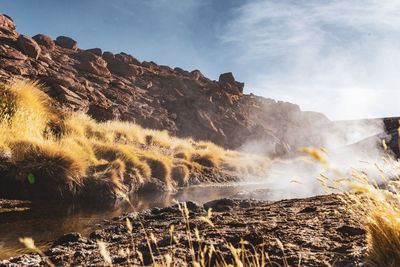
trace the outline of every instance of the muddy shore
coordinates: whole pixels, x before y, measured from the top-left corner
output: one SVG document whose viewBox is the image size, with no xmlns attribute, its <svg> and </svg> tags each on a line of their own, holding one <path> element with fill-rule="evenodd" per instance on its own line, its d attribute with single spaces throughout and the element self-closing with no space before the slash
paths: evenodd
<svg viewBox="0 0 400 267">
<path fill-rule="evenodd" d="M 199 245 L 203 246 L 212 244 L 229 263 L 232 257 L 226 244 L 231 243 L 238 248 L 241 238 L 261 248 L 262 244 L 273 262 L 283 265 L 285 258 L 289 265 L 314 266 L 325 266 L 329 264 L 336 266 L 359 266 L 363 264 L 366 250 L 365 231 L 359 220 L 351 215 L 347 210 L 345 206 L 336 195 L 328 195 L 301 199 L 284 200 L 272 203 L 253 200 L 223 199 L 209 202 L 201 206 L 191 202 L 187 202 L 189 213 L 189 223 L 191 230 L 191 239 L 196 252 Z M 164 255 L 174 250 L 174 261 L 180 265 L 191 261 L 188 245 L 189 241 L 181 211 L 176 205 L 165 208 L 154 208 L 138 213 L 132 212 L 113 219 L 102 226 L 102 230 L 97 230 L 85 237 L 78 233 L 73 233 L 62 236 L 45 254 L 55 265 L 60 266 L 78 265 L 99 266 L 107 265 L 99 252 L 97 241 L 104 241 L 110 254 L 114 266 L 121 266 L 130 264 L 141 265 L 138 254 L 132 252 L 136 249 L 142 253 L 145 265 L 151 265 L 152 260 L 141 223 L 142 222 L 148 235 L 154 234 L 158 244 L 159 252 Z M 45 260 L 37 254 L 26 254 L 19 257 L 0 262 L 0 266 L 21 266 L 25 265 L 40 266 L 46 266 Z M 212 220 L 214 227 L 201 220 L 200 216 L 207 216 L 207 209 L 212 207 L 213 211 Z M 127 217 L 133 226 L 132 237 L 134 249 L 126 223 Z M 173 235 L 178 243 L 174 241 L 170 247 L 170 233 L 171 225 L 175 225 Z M 156 260 L 161 258 L 155 245 L 151 244 Z M 201 241 L 198 242 L 194 232 L 194 228 L 198 228 Z M 127 248 L 132 251 L 129 257 L 120 252 Z M 281 240 L 284 247 L 284 255 L 276 240 Z M 210 260 L 215 261 L 215 257 Z"/>
</svg>

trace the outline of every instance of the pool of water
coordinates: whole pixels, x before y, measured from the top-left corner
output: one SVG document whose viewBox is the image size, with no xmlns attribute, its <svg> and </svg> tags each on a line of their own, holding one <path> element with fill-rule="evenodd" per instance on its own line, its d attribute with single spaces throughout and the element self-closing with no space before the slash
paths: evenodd
<svg viewBox="0 0 400 267">
<path fill-rule="evenodd" d="M 34 239 L 36 245 L 43 250 L 47 250 L 55 240 L 66 233 L 77 232 L 86 235 L 99 228 L 104 221 L 123 214 L 125 212 L 132 212 L 132 207 L 125 201 L 108 202 L 90 201 L 86 201 L 78 203 L 63 203 L 47 201 L 45 202 L 34 202 L 29 210 L 20 212 L 4 213 L 0 213 L 0 260 L 20 255 L 29 251 L 17 240 L 21 237 L 30 237 Z M 165 207 L 174 203 L 174 199 L 180 201 L 194 201 L 200 204 L 219 198 L 235 196 L 240 196 L 240 192 L 247 192 L 252 190 L 266 188 L 268 185 L 252 184 L 230 184 L 232 185 L 206 186 L 197 186 L 178 190 L 176 193 L 155 193 L 143 195 L 137 195 L 131 196 L 131 201 L 137 211 L 143 210 L 154 207 Z"/>
</svg>

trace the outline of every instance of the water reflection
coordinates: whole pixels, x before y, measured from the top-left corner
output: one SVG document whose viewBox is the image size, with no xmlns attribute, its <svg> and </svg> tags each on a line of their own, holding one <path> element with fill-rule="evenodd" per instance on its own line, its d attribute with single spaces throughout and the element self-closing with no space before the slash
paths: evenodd
<svg viewBox="0 0 400 267">
<path fill-rule="evenodd" d="M 44 250 L 50 247 L 54 240 L 67 233 L 76 232 L 86 235 L 99 228 L 101 223 L 126 212 L 131 212 L 132 209 L 128 203 L 123 201 L 109 202 L 89 201 L 77 203 L 61 203 L 53 202 L 37 202 L 32 205 L 31 209 L 23 212 L 7 213 L 0 213 L 0 260 L 23 254 L 28 251 L 18 241 L 18 237 L 33 237 L 37 246 Z M 130 197 L 131 201 L 138 211 L 154 207 L 165 207 L 173 204 L 173 200 L 184 201 L 194 201 L 200 204 L 214 199 L 233 196 L 244 190 L 248 191 L 261 188 L 259 184 L 232 184 L 221 186 L 200 186 L 187 188 L 179 190 L 175 193 L 163 193 L 134 195 Z"/>
</svg>

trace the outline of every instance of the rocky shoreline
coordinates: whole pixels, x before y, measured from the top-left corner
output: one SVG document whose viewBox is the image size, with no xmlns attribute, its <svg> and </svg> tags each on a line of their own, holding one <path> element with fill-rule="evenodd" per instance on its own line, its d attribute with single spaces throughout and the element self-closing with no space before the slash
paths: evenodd
<svg viewBox="0 0 400 267">
<path fill-rule="evenodd" d="M 102 230 L 96 230 L 86 238 L 77 232 L 61 236 L 45 254 L 57 266 L 108 266 L 100 254 L 97 241 L 103 241 L 111 256 L 111 260 L 114 266 L 135 265 L 141 265 L 136 249 L 143 255 L 144 265 L 153 264 L 143 229 L 145 229 L 147 236 L 153 235 L 157 243 L 157 248 L 150 239 L 152 249 L 156 260 L 173 251 L 173 261 L 179 266 L 191 261 L 188 245 L 191 241 L 196 252 L 199 246 L 212 245 L 228 263 L 232 260 L 232 255 L 228 247 L 229 242 L 238 248 L 242 239 L 260 249 L 263 245 L 272 262 L 283 266 L 285 260 L 289 265 L 314 266 L 325 266 L 329 264 L 336 266 L 359 266 L 363 265 L 366 250 L 365 231 L 359 219 L 350 214 L 336 194 L 300 199 L 284 200 L 272 203 L 254 200 L 223 199 L 211 201 L 201 206 L 193 202 L 185 202 L 189 211 L 188 222 L 191 232 L 189 238 L 182 214 L 177 205 L 164 208 L 154 208 L 138 213 L 132 212 L 113 219 L 102 226 Z M 45 259 L 38 254 L 28 254 L 0 262 L 0 266 L 46 266 Z M 214 209 L 211 218 L 214 227 L 200 218 L 206 217 L 208 208 Z M 132 235 L 129 234 L 129 228 L 125 222 L 128 218 L 132 226 Z M 172 224 L 174 226 L 172 247 L 170 233 Z M 199 229 L 200 242 L 196 236 L 195 229 Z M 131 251 L 130 256 L 125 255 L 127 247 Z M 284 252 L 280 246 L 279 241 L 283 244 Z M 213 256 L 210 261 L 216 261 Z"/>
<path fill-rule="evenodd" d="M 28 209 L 29 209 L 30 203 L 30 201 L 16 200 L 0 199 L 0 213 L 7 212 L 15 212 L 22 211 Z"/>
</svg>

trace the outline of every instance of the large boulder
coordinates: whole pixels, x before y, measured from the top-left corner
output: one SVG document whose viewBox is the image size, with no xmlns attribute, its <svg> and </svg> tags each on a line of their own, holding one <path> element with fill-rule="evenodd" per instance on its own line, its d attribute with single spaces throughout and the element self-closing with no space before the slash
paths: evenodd
<svg viewBox="0 0 400 267">
<path fill-rule="evenodd" d="M 48 36 L 42 34 L 38 34 L 31 38 L 33 39 L 40 45 L 45 48 L 45 49 L 49 51 L 53 51 L 55 48 L 55 44 L 53 40 Z"/>
<path fill-rule="evenodd" d="M 17 40 L 17 44 L 20 49 L 21 49 L 23 53 L 32 58 L 37 59 L 38 59 L 41 52 L 41 48 L 40 47 L 36 42 L 36 41 L 29 37 L 24 35 L 20 35 Z"/>
<path fill-rule="evenodd" d="M 0 39 L 14 39 L 18 37 L 18 34 L 16 30 L 16 27 L 12 19 L 8 16 L 4 14 L 0 14 Z"/>
<path fill-rule="evenodd" d="M 75 50 L 77 50 L 78 46 L 76 41 L 69 37 L 63 36 L 58 36 L 56 39 L 55 43 L 59 46 L 65 48 Z"/>
<path fill-rule="evenodd" d="M 98 75 L 103 76 L 110 76 L 111 74 L 109 70 L 107 68 L 107 62 L 102 58 L 89 51 L 83 51 L 76 54 L 76 55 L 80 60 L 81 62 L 77 67 L 82 70 L 85 71 Z"/>
<path fill-rule="evenodd" d="M 98 56 L 102 56 L 102 50 L 99 48 L 91 48 L 93 49 L 88 49 L 84 51 L 90 52 Z"/>
<path fill-rule="evenodd" d="M 124 53 L 122 53 L 115 55 L 113 53 L 109 52 L 104 52 L 103 54 L 103 58 L 108 64 L 108 69 L 113 73 L 119 74 L 125 76 L 132 76 L 137 74 L 137 69 L 132 66 L 129 64 L 136 65 L 141 63 L 133 57 Z"/>
<path fill-rule="evenodd" d="M 223 89 L 228 92 L 231 93 L 243 93 L 244 83 L 238 82 L 235 79 L 232 73 L 230 72 L 228 72 L 220 75 L 218 83 L 219 83 L 222 88 Z"/>
</svg>

